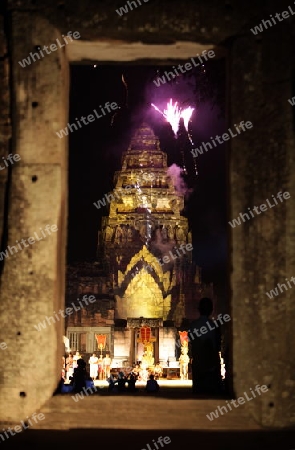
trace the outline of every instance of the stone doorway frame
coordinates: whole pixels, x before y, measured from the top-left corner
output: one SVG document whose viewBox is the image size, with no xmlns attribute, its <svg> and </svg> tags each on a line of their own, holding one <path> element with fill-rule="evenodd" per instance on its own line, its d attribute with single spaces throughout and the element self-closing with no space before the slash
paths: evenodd
<svg viewBox="0 0 295 450">
<path fill-rule="evenodd" d="M 18 238 L 32 236 L 38 227 L 56 223 L 59 232 L 36 245 L 19 253 L 16 266 L 14 258 L 7 258 L 2 267 L 1 290 L 1 329 L 5 329 L 6 351 L 1 353 L 1 377 L 0 394 L 2 399 L 0 414 L 2 420 L 18 422 L 40 408 L 51 396 L 57 384 L 62 347 L 60 341 L 64 331 L 62 321 L 49 326 L 40 334 L 33 327 L 47 314 L 64 306 L 65 247 L 67 226 L 67 175 L 68 147 L 66 139 L 55 139 L 54 133 L 67 125 L 69 95 L 69 62 L 73 62 L 65 52 L 55 52 L 23 69 L 17 63 L 40 45 L 48 45 L 68 30 L 61 31 L 43 16 L 13 11 L 9 38 L 10 66 L 3 77 L 11 95 L 12 138 L 7 145 L 8 152 L 19 153 L 22 159 L 9 173 L 8 179 L 1 177 L 4 226 L 2 248 L 12 245 Z M 285 269 L 291 272 L 294 267 L 295 246 L 293 236 L 295 187 L 294 182 L 294 138 L 293 115 L 287 100 L 292 96 L 291 67 L 288 56 L 292 54 L 291 41 L 286 38 L 286 31 L 277 27 L 269 40 L 257 40 L 233 28 L 225 36 L 234 38 L 229 42 L 228 73 L 229 113 L 230 123 L 236 121 L 236 117 L 257 122 L 254 132 L 231 142 L 229 164 L 231 188 L 229 194 L 230 218 L 235 217 L 249 205 L 259 204 L 272 193 L 276 193 L 282 186 L 291 193 L 291 200 L 282 207 L 279 219 L 271 229 L 266 220 L 251 221 L 251 240 L 248 225 L 231 232 L 231 273 L 234 369 L 234 387 L 237 395 L 243 395 L 245 388 L 265 383 L 270 387 L 266 395 L 245 405 L 257 422 L 270 427 L 287 427 L 295 424 L 295 399 L 294 361 L 290 360 L 287 342 L 292 342 L 295 308 L 291 293 L 286 293 L 278 310 L 276 302 L 265 305 L 265 290 L 272 287 L 271 280 L 277 280 L 277 270 L 273 262 L 274 258 L 280 260 Z M 268 160 L 280 165 L 280 180 L 272 175 L 267 164 Z M 278 61 L 272 56 L 277 40 L 285 41 Z M 118 50 L 123 41 L 115 41 L 110 45 L 104 40 L 100 45 L 110 54 L 112 46 Z M 273 103 L 269 103 L 269 83 L 261 82 L 271 73 L 271 83 L 276 83 L 276 89 L 271 91 Z M 261 105 L 266 105 L 271 119 L 267 127 L 260 127 L 265 121 Z M 126 52 L 133 52 L 136 45 L 126 42 Z M 278 247 L 270 252 L 268 246 L 272 238 Z M 195 56 L 196 46 L 181 57 Z M 282 367 L 285 382 L 283 398 L 281 394 Z M 155 48 L 150 45 L 150 53 L 144 57 L 155 57 Z M 19 355 L 17 366 L 12 365 L 14 355 Z M 280 67 L 287 67 L 283 80 Z M 256 331 L 254 340 L 252 335 L 253 319 Z M 249 306 L 253 299 L 255 316 Z M 176 50 L 172 57 L 182 59 Z M 156 49 L 163 51 L 164 46 L 158 45 Z M 281 126 L 278 135 L 276 120 Z M 252 101 L 253 91 L 257 102 Z M 145 44 L 139 44 L 140 52 Z M 48 361 L 56 362 L 48 367 Z M 280 338 L 283 332 L 287 338 Z M 274 330 L 274 322 L 279 326 Z M 251 188 L 254 179 L 255 189 Z M 271 340 L 273 348 L 268 347 Z M 282 125 L 281 116 L 285 118 Z"/>
<path fill-rule="evenodd" d="M 91 42 L 74 41 L 60 51 L 56 51 L 24 68 L 17 63 L 32 52 L 37 52 L 39 47 L 56 40 L 62 41 L 62 33 L 43 17 L 28 18 L 27 13 L 14 13 L 12 19 L 12 87 L 13 131 L 12 144 L 13 152 L 20 154 L 22 159 L 13 172 L 10 187 L 10 212 L 7 225 L 9 230 L 7 243 L 12 244 L 21 236 L 32 236 L 36 227 L 45 227 L 46 223 L 58 225 L 58 232 L 43 241 L 31 251 L 23 251 L 19 253 L 19 271 L 14 266 L 13 259 L 8 258 L 4 265 L 3 276 L 6 281 L 2 287 L 2 296 L 5 313 L 0 319 L 15 315 L 15 305 L 10 302 L 11 297 L 18 298 L 20 286 L 23 293 L 17 305 L 19 317 L 7 340 L 10 350 L 10 355 L 17 353 L 20 346 L 26 348 L 26 355 L 39 354 L 37 368 L 31 368 L 25 355 L 18 368 L 11 376 L 11 386 L 3 389 L 3 400 L 10 398 L 8 409 L 4 400 L 1 414 L 6 420 L 20 418 L 36 410 L 49 399 L 56 387 L 59 379 L 59 362 L 63 356 L 62 339 L 64 332 L 62 320 L 48 327 L 40 333 L 34 329 L 34 324 L 38 324 L 44 317 L 44 311 L 57 311 L 64 306 L 65 279 L 64 272 L 66 262 L 65 245 L 67 241 L 67 206 L 68 138 L 59 138 L 55 133 L 66 126 L 68 121 L 69 101 L 69 64 L 81 61 L 83 59 L 91 60 L 131 62 L 141 59 L 155 59 L 156 48 L 159 62 L 177 58 L 185 60 L 204 50 L 210 51 L 215 45 L 203 45 L 192 42 L 177 42 L 171 45 L 152 45 L 113 41 Z M 32 382 L 19 387 L 19 380 L 31 378 Z M 18 222 L 11 219 L 20 210 L 20 218 Z M 9 359 L 2 359 L 3 369 L 9 365 Z M 44 380 L 41 387 L 32 380 Z M 25 308 L 26 298 L 30 299 L 29 308 Z M 55 361 L 48 370 L 47 361 Z M 46 294 L 42 288 L 44 280 L 46 284 Z M 118 58 L 111 53 L 115 47 Z"/>
</svg>

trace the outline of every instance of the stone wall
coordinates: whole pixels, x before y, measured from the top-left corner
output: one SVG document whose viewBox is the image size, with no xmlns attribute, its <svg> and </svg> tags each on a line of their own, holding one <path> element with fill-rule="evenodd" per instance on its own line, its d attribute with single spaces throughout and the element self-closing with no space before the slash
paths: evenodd
<svg viewBox="0 0 295 450">
<path fill-rule="evenodd" d="M 50 41 L 52 35 L 60 35 L 59 31 L 42 18 L 34 19 L 27 14 L 21 15 L 13 14 L 6 26 L 10 27 L 11 33 L 7 36 L 10 45 L 9 54 L 10 65 L 5 67 L 11 74 L 12 90 L 11 117 L 13 128 L 11 151 L 20 155 L 21 160 L 14 164 L 7 187 L 8 204 L 4 219 L 8 232 L 2 239 L 2 250 L 32 236 L 48 225 L 56 225 L 58 230 L 4 260 L 1 282 L 1 329 L 4 333 L 2 338 L 7 344 L 7 350 L 2 352 L 0 365 L 1 379 L 0 392 L 1 397 L 0 416 L 5 420 L 23 418 L 40 408 L 55 389 L 60 375 L 60 364 L 63 348 L 61 337 L 64 331 L 63 321 L 61 320 L 47 326 L 44 330 L 38 331 L 34 328 L 39 322 L 64 306 L 64 286 L 66 229 L 67 221 L 67 144 L 61 140 L 52 138 L 53 130 L 65 123 L 68 105 L 68 67 L 63 54 L 59 52 L 53 53 L 42 61 L 42 66 L 34 64 L 27 68 L 23 68 L 16 62 L 41 42 Z"/>
<path fill-rule="evenodd" d="M 129 361 L 130 357 L 130 351 L 131 333 L 131 329 L 115 329 L 114 334 L 114 363 L 119 362 L 117 363 L 122 363 L 125 361 Z"/>
<path fill-rule="evenodd" d="M 251 401 L 248 406 L 256 420 L 267 426 L 287 424 L 295 425 L 295 397 L 295 361 L 293 357 L 295 346 L 293 326 L 295 307 L 293 290 L 291 289 L 270 300 L 265 293 L 294 275 L 295 250 L 294 233 L 295 218 L 294 163 L 295 156 L 293 118 L 294 111 L 288 101 L 292 94 L 291 88 L 292 72 L 290 57 L 293 51 L 290 38 L 290 26 L 287 22 L 283 27 L 277 26 L 265 31 L 256 40 L 251 36 L 243 36 L 236 39 L 231 48 L 230 65 L 230 85 L 231 111 L 230 124 L 250 120 L 253 124 L 253 129 L 249 130 L 241 140 L 232 139 L 230 165 L 231 195 L 231 218 L 236 217 L 250 207 L 267 203 L 266 199 L 272 200 L 270 204 L 275 205 L 272 195 L 289 190 L 291 197 L 248 221 L 232 230 L 232 303 L 234 359 L 234 386 L 237 393 L 260 384 L 265 384 L 270 388 L 260 399 L 260 408 Z M 279 40 L 281 48 L 276 47 Z"/>
<path fill-rule="evenodd" d="M 178 338 L 176 329 L 172 327 L 165 327 L 159 329 L 159 360 L 166 363 L 167 362 L 169 358 L 173 358 L 176 357 L 175 352 L 175 343 Z"/>
</svg>

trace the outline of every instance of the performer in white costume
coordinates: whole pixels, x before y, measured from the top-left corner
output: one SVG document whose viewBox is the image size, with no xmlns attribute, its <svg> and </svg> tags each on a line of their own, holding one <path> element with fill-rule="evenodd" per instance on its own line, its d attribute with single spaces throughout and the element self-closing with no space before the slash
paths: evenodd
<svg viewBox="0 0 295 450">
<path fill-rule="evenodd" d="M 79 351 L 76 351 L 75 355 L 73 357 L 73 367 L 74 369 L 78 367 L 77 360 L 81 358 L 81 355 Z"/>
<path fill-rule="evenodd" d="M 98 374 L 98 358 L 94 352 L 93 355 L 89 358 L 90 370 L 90 376 L 93 380 L 93 381 L 97 378 Z"/>
</svg>

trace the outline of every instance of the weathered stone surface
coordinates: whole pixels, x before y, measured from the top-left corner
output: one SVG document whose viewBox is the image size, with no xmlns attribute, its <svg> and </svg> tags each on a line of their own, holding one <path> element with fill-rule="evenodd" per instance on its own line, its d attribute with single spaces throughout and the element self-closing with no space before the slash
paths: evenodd
<svg viewBox="0 0 295 450">
<path fill-rule="evenodd" d="M 295 200 L 294 181 L 294 146 L 292 124 L 292 108 L 288 102 L 291 95 L 291 68 L 289 61 L 291 52 L 288 29 L 281 30 L 278 26 L 264 32 L 262 39 L 258 41 L 249 36 L 236 39 L 231 51 L 231 116 L 230 125 L 238 124 L 241 120 L 253 122 L 253 128 L 231 140 L 231 220 L 255 206 L 267 203 L 267 198 L 274 206 L 250 219 L 244 218 L 245 222 L 232 230 L 232 303 L 234 359 L 234 386 L 237 397 L 247 389 L 264 384 L 269 385 L 269 390 L 254 401 L 248 402 L 247 406 L 256 420 L 266 426 L 291 426 L 295 424 L 295 404 L 291 399 L 295 397 L 295 364 L 294 357 L 295 339 L 292 327 L 294 320 L 294 293 L 291 289 L 271 299 L 265 293 L 294 275 L 294 204 Z M 279 192 L 289 191 L 292 197 L 275 206 L 273 198 Z M 272 51 L 280 40 L 280 51 L 272 58 Z"/>
<path fill-rule="evenodd" d="M 5 159 L 10 152 L 11 144 L 11 107 L 10 109 L 11 94 L 9 88 L 9 72 L 8 45 L 4 30 L 4 21 L 2 17 L 0 19 L 0 97 L 1 110 L 0 125 L 0 162 L 3 162 L 3 156 Z M 0 176 L 0 236 L 5 236 L 4 232 L 5 224 L 5 197 L 7 194 L 7 184 L 11 167 L 9 170 L 6 166 L 1 165 Z M 3 268 L 3 263 L 0 267 Z"/>
<path fill-rule="evenodd" d="M 193 40 L 201 43 L 216 42 L 221 42 L 229 37 L 249 29 L 252 21 L 259 20 L 263 14 L 262 6 L 255 5 L 255 11 L 251 5 L 245 9 L 244 1 L 238 0 L 222 3 L 218 0 L 212 0 L 211 2 L 188 0 L 182 3 L 176 0 L 172 1 L 151 0 L 121 16 L 115 11 L 128 2 L 107 0 L 97 2 L 96 0 L 85 0 L 73 3 L 71 0 L 59 1 L 44 0 L 40 3 L 30 0 L 8 0 L 8 8 L 15 10 L 30 10 L 34 13 L 38 11 L 65 34 L 70 30 L 80 32 L 82 40 L 94 40 L 99 38 L 120 39 L 127 41 L 140 41 L 150 43 L 168 44 L 180 40 Z"/>
<path fill-rule="evenodd" d="M 22 157 L 13 167 L 9 189 L 8 228 L 7 242 L 3 242 L 1 250 L 5 251 L 8 246 L 17 245 L 16 241 L 33 237 L 36 232 L 40 238 L 46 225 L 56 225 L 59 230 L 49 235 L 45 232 L 42 240 L 16 248 L 16 253 L 5 258 L 1 284 L 1 330 L 6 330 L 1 337 L 7 344 L 7 349 L 1 352 L 0 372 L 1 376 L 0 394 L 1 398 L 0 415 L 3 420 L 9 420 L 17 417 L 22 418 L 36 410 L 52 395 L 60 376 L 60 363 L 63 350 L 62 339 L 64 328 L 62 321 L 47 325 L 43 331 L 37 331 L 34 327 L 47 316 L 51 316 L 64 305 L 64 284 L 65 246 L 60 243 L 66 241 L 67 200 L 66 181 L 67 142 L 60 139 L 54 134 L 55 126 L 59 129 L 64 126 L 68 101 L 67 80 L 67 67 L 63 64 L 63 53 L 55 53 L 22 69 L 17 61 L 28 55 L 43 36 L 45 43 L 55 30 L 43 19 L 33 20 L 26 14 L 20 16 L 14 15 L 12 22 L 12 40 L 13 106 L 13 129 L 14 151 Z"/>
</svg>

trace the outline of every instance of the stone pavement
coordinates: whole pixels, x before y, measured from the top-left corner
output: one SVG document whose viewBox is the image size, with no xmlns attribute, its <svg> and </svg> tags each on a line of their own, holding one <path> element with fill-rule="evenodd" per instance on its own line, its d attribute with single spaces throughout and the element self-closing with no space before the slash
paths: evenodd
<svg viewBox="0 0 295 450">
<path fill-rule="evenodd" d="M 5 442 L 1 442 L 1 448 L 37 449 L 50 448 L 54 445 L 71 449 L 94 446 L 99 449 L 158 450 L 162 449 L 158 442 L 158 449 L 154 445 L 153 440 L 157 443 L 157 438 L 168 436 L 172 442 L 163 446 L 164 450 L 178 450 L 184 447 L 200 448 L 203 444 L 206 449 L 227 450 L 234 449 L 261 450 L 268 449 L 289 450 L 295 448 L 295 430 L 279 431 L 270 431 L 261 429 L 248 415 L 243 405 L 211 421 L 205 416 L 218 407 L 226 404 L 226 398 L 212 399 L 193 398 L 190 390 L 168 389 L 151 396 L 141 390 L 134 394 L 108 394 L 106 388 L 75 402 L 70 394 L 52 396 L 50 400 L 40 411 L 45 415 L 45 419 L 22 433 L 8 438 Z M 2 424 L 1 428 L 7 429 L 8 425 Z"/>
</svg>

